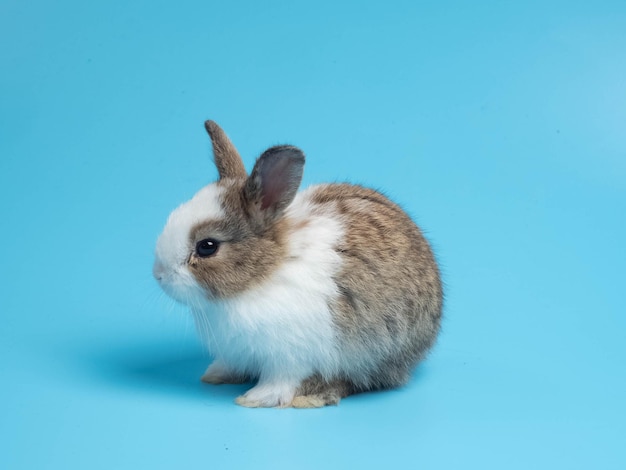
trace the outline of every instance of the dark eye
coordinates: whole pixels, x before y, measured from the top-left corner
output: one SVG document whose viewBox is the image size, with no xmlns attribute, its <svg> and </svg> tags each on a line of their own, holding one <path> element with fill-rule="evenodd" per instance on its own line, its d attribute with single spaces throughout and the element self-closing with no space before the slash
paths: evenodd
<svg viewBox="0 0 626 470">
<path fill-rule="evenodd" d="M 199 257 L 208 257 L 214 255 L 217 251 L 219 247 L 219 241 L 212 239 L 205 239 L 198 242 L 196 246 L 196 252 Z"/>
</svg>

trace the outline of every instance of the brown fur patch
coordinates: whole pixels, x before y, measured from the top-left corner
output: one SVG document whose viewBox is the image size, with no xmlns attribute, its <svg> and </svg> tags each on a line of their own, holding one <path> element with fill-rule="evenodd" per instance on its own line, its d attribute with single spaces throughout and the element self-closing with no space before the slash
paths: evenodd
<svg viewBox="0 0 626 470">
<path fill-rule="evenodd" d="M 213 148 L 214 159 L 221 179 L 228 178 L 245 178 L 247 174 L 240 156 L 238 152 L 228 137 L 218 124 L 213 121 L 209 120 L 205 122 L 205 127 L 211 139 Z"/>
<path fill-rule="evenodd" d="M 286 255 L 287 222 L 282 220 L 272 224 L 261 226 L 256 218 L 250 214 L 250 209 L 242 197 L 242 189 L 245 180 L 230 180 L 226 182 L 220 182 L 225 188 L 221 201 L 227 218 L 220 221 L 205 221 L 192 229 L 190 236 L 192 246 L 202 239 L 213 238 L 220 241 L 220 247 L 214 256 L 202 258 L 193 253 L 189 261 L 189 269 L 201 285 L 215 298 L 227 298 L 247 290 L 266 281 L 281 264 Z"/>
<path fill-rule="evenodd" d="M 298 408 L 313 408 L 331 405 L 337 405 L 341 399 L 354 393 L 357 391 L 351 381 L 344 379 L 334 379 L 329 381 L 325 380 L 319 375 L 315 375 L 303 381 L 296 393 L 291 406 Z"/>
<path fill-rule="evenodd" d="M 386 388 L 405 384 L 412 369 L 434 343 L 440 326 L 442 303 L 442 290 L 438 269 L 429 245 L 417 227 L 401 208 L 379 193 L 363 187 L 342 184 L 322 186 L 312 199 L 319 204 L 333 206 L 341 218 L 346 232 L 342 242 L 335 248 L 343 260 L 342 270 L 335 278 L 341 295 L 333 306 L 335 322 L 343 337 L 342 342 L 346 355 L 353 358 L 370 357 L 371 361 L 364 361 L 363 368 L 367 371 L 353 383 L 356 389 Z"/>
</svg>

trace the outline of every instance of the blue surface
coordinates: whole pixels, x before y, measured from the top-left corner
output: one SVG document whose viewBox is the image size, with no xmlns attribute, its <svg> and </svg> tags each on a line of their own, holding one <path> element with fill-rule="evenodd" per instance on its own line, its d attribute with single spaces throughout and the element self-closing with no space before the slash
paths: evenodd
<svg viewBox="0 0 626 470">
<path fill-rule="evenodd" d="M 98 2 L 4 0 L 0 6 L 0 207 L 2 215 L 0 253 L 0 469 L 256 468 L 626 469 L 626 282 L 626 6 L 625 2 L 330 2 Z M 446 318 L 439 344 L 405 389 L 346 398 L 339 406 L 318 410 L 248 410 L 232 404 L 242 386 L 205 386 L 197 380 L 209 361 L 198 344 L 189 315 L 161 294 L 151 278 L 153 244 L 171 210 L 216 176 L 202 124 L 207 117 L 218 121 L 237 144 L 249 167 L 264 147 L 285 141 L 301 146 L 308 155 L 304 184 L 346 179 L 382 188 L 414 215 L 431 239 L 441 263 L 447 288 Z"/>
</svg>

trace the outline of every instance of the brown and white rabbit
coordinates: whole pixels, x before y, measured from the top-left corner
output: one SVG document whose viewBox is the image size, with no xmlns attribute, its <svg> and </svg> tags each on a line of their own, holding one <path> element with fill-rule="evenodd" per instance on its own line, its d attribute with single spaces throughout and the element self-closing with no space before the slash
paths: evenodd
<svg viewBox="0 0 626 470">
<path fill-rule="evenodd" d="M 305 159 L 301 149 L 286 145 L 269 148 L 258 159 L 249 176 L 236 149 L 216 122 L 208 121 L 204 124 L 211 138 L 219 180 L 207 186 L 173 212 L 157 242 L 154 275 L 165 292 L 191 308 L 198 330 L 214 358 L 201 380 L 214 384 L 256 381 L 256 385 L 235 401 L 246 407 L 316 407 L 338 403 L 341 398 L 357 392 L 401 386 L 407 382 L 414 366 L 423 358 L 436 339 L 441 321 L 442 291 L 438 268 L 428 244 L 415 224 L 401 208 L 376 191 L 351 184 L 318 184 L 298 193 Z"/>
</svg>

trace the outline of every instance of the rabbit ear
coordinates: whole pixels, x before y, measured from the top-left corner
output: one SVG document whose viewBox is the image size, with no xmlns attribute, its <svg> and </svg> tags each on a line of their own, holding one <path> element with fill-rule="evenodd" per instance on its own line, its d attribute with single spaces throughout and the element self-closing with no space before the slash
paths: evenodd
<svg viewBox="0 0 626 470">
<path fill-rule="evenodd" d="M 284 145 L 273 147 L 267 150 L 259 157 L 249 178 L 244 188 L 244 194 L 247 201 L 255 207 L 260 208 L 261 212 L 275 216 L 281 213 L 293 200 L 301 182 L 305 160 L 303 152 L 296 147 Z"/>
<path fill-rule="evenodd" d="M 229 178 L 246 178 L 247 174 L 241 158 L 237 150 L 219 125 L 213 121 L 207 120 L 205 123 L 205 127 L 210 137 L 212 142 L 214 158 L 218 171 L 220 179 Z"/>
</svg>

